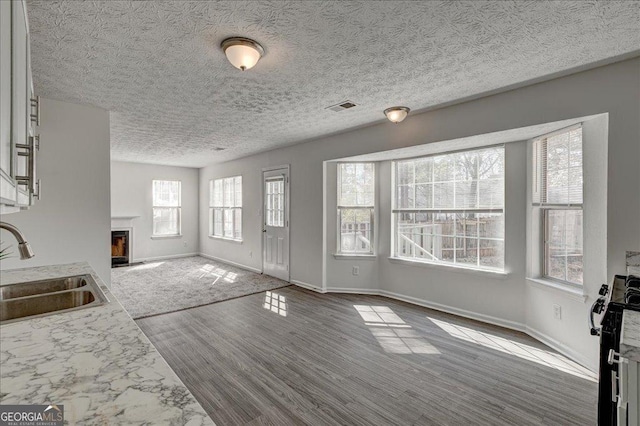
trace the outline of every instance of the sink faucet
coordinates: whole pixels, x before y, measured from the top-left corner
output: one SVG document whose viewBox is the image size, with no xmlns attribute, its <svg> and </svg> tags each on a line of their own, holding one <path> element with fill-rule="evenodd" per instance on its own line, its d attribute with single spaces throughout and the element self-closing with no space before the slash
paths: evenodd
<svg viewBox="0 0 640 426">
<path fill-rule="evenodd" d="M 35 255 L 32 250 L 29 244 L 25 239 L 23 235 L 20 230 L 16 227 L 6 222 L 0 222 L 0 228 L 9 231 L 16 239 L 18 243 L 18 248 L 20 255 L 20 259 L 23 260 L 31 258 Z"/>
</svg>

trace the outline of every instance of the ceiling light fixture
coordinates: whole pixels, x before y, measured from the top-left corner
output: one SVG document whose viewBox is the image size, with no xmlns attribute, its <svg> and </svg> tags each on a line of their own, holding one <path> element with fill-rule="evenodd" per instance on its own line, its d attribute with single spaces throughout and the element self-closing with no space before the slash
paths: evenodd
<svg viewBox="0 0 640 426">
<path fill-rule="evenodd" d="M 394 106 L 396 107 L 391 107 L 384 110 L 385 116 L 392 122 L 396 124 L 402 122 L 407 116 L 410 111 L 409 107 L 398 106 Z"/>
<path fill-rule="evenodd" d="M 264 54 L 264 49 L 260 44 L 253 40 L 241 37 L 231 37 L 222 41 L 221 46 L 231 64 L 242 71 L 248 70 L 254 66 Z"/>
</svg>

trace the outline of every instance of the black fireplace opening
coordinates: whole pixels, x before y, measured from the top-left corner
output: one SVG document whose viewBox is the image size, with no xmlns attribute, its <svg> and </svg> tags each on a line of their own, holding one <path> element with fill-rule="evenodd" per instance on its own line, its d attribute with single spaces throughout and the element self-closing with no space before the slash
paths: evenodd
<svg viewBox="0 0 640 426">
<path fill-rule="evenodd" d="M 122 266 L 130 264 L 130 235 L 129 231 L 125 230 L 120 230 L 118 231 L 111 231 L 112 244 L 111 249 L 111 253 L 112 267 Z"/>
</svg>

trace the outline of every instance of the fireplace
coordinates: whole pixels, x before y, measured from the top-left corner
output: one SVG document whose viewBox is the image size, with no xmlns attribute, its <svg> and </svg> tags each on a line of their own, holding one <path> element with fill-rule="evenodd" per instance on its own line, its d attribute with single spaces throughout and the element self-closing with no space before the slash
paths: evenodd
<svg viewBox="0 0 640 426">
<path fill-rule="evenodd" d="M 112 230 L 111 233 L 112 242 L 111 249 L 111 253 L 112 267 L 126 265 L 130 264 L 130 232 L 127 230 Z"/>
</svg>

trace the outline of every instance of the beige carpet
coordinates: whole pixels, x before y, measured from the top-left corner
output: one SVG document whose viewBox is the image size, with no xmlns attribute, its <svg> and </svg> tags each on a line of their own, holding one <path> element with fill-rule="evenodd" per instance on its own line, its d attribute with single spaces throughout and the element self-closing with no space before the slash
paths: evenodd
<svg viewBox="0 0 640 426">
<path fill-rule="evenodd" d="M 252 272 L 219 262 L 197 256 L 153 262 L 127 267 L 115 268 L 111 270 L 111 291 L 132 317 L 136 319 L 190 308 L 231 299 L 287 286 L 291 284 L 276 278 Z"/>
</svg>

